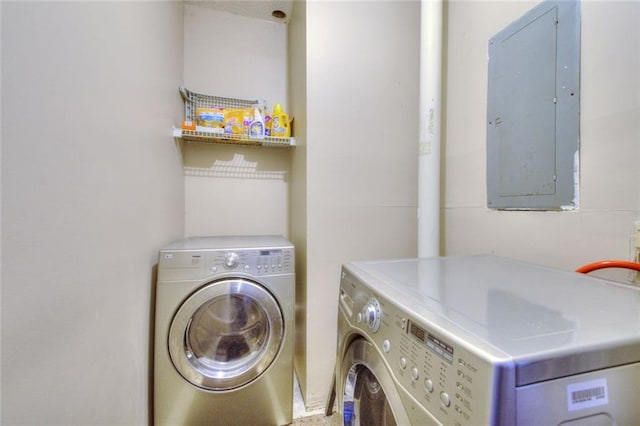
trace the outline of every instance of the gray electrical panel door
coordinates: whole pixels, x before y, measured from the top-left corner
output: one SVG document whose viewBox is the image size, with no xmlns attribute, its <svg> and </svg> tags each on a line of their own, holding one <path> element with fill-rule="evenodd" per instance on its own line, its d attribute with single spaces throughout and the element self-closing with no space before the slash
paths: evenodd
<svg viewBox="0 0 640 426">
<path fill-rule="evenodd" d="M 487 134 L 487 173 L 488 207 L 498 209 L 541 210 L 568 210 L 577 208 L 578 201 L 580 27 L 580 10 L 578 1 L 544 1 L 489 40 Z"/>
</svg>

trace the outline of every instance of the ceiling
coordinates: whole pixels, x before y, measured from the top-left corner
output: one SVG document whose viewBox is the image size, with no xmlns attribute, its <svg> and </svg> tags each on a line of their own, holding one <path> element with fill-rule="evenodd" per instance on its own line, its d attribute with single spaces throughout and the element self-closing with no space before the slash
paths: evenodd
<svg viewBox="0 0 640 426">
<path fill-rule="evenodd" d="M 187 0 L 186 3 L 193 4 L 204 7 L 208 7 L 217 10 L 244 16 L 254 18 L 268 20 L 281 23 L 287 23 L 291 16 L 294 0 Z M 273 17 L 273 11 L 280 11 L 286 13 L 285 17 Z"/>
</svg>

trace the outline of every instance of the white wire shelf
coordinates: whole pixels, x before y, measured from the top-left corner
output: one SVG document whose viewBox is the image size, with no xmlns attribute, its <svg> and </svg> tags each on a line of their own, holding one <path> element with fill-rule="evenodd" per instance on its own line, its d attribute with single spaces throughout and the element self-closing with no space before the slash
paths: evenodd
<svg viewBox="0 0 640 426">
<path fill-rule="evenodd" d="M 201 132 L 183 129 L 173 127 L 173 134 L 174 138 L 182 139 L 187 142 L 194 142 L 218 144 L 226 144 L 252 146 L 277 147 L 282 148 L 288 148 L 296 145 L 295 137 L 273 137 L 269 136 L 262 138 L 250 138 L 244 135 L 238 135 L 217 133 Z"/>
</svg>

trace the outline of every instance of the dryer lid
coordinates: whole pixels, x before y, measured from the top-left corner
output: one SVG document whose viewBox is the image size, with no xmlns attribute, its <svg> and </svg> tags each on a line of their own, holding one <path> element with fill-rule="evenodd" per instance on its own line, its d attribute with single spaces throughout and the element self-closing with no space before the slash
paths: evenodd
<svg viewBox="0 0 640 426">
<path fill-rule="evenodd" d="M 401 306 L 408 314 L 455 334 L 485 353 L 492 353 L 504 359 L 517 361 L 557 356 L 555 352 L 578 353 L 596 349 L 600 351 L 630 343 L 640 344 L 640 327 L 638 323 L 638 308 L 640 304 L 640 289 L 618 284 L 572 272 L 562 271 L 495 256 L 469 256 L 362 262 L 353 262 L 346 266 L 374 290 Z"/>
</svg>

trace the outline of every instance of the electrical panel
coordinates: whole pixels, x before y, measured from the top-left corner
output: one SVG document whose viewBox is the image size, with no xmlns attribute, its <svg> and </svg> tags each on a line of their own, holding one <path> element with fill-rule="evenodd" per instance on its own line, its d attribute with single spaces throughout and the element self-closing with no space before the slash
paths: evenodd
<svg viewBox="0 0 640 426">
<path fill-rule="evenodd" d="M 578 208 L 579 146 L 580 7 L 577 1 L 544 1 L 512 23 L 489 40 L 487 123 L 487 184 L 489 208 L 523 210 L 570 210 Z"/>
</svg>

